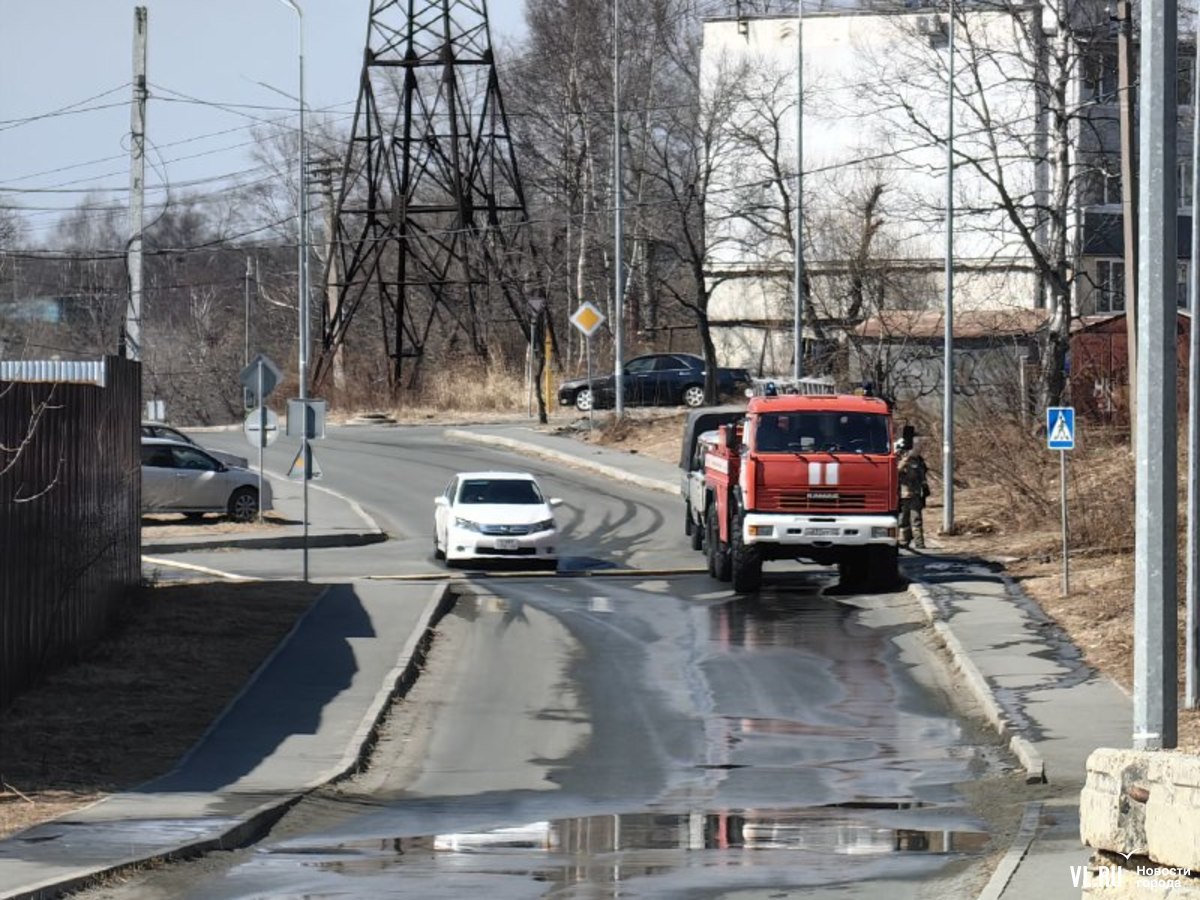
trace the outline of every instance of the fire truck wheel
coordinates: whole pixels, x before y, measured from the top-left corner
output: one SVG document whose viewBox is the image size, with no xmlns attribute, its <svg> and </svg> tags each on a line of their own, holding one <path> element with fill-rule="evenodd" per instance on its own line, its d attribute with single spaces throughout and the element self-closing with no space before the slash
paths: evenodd
<svg viewBox="0 0 1200 900">
<path fill-rule="evenodd" d="M 722 582 L 728 582 L 731 577 L 728 547 L 720 541 L 716 510 L 716 504 L 714 503 L 708 507 L 706 514 L 706 532 L 705 547 L 709 573 L 715 579 Z"/>
<path fill-rule="evenodd" d="M 849 548 L 843 551 L 844 554 L 838 563 L 839 582 L 842 589 L 852 591 L 861 591 L 867 586 L 869 574 L 868 565 L 868 558 L 864 548 Z"/>
<path fill-rule="evenodd" d="M 712 507 L 710 506 L 706 508 L 704 519 L 705 540 L 704 541 L 704 552 L 707 569 L 710 576 L 715 577 L 716 571 L 713 556 L 713 548 L 714 544 L 712 537 L 714 526 L 714 517 Z"/>
<path fill-rule="evenodd" d="M 899 582 L 898 563 L 898 549 L 893 546 L 876 546 L 868 547 L 867 560 L 868 583 L 873 590 L 881 591 L 888 591 L 895 588 Z"/>
<path fill-rule="evenodd" d="M 740 514 L 735 521 L 731 552 L 731 574 L 734 590 L 741 593 L 757 592 L 762 582 L 762 559 L 760 551 L 756 547 L 745 544 L 742 518 Z"/>
<path fill-rule="evenodd" d="M 701 526 L 694 522 L 692 509 L 689 502 L 686 507 L 685 512 L 685 533 L 690 539 L 690 546 L 692 550 L 699 551 L 703 549 L 704 545 L 704 530 Z"/>
</svg>

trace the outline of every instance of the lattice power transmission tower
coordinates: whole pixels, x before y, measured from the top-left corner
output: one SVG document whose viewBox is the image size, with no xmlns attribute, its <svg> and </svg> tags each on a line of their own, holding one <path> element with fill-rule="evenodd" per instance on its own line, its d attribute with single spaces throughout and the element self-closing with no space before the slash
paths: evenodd
<svg viewBox="0 0 1200 900">
<path fill-rule="evenodd" d="M 418 361 L 431 341 L 466 343 L 482 357 L 491 340 L 520 333 L 527 341 L 539 315 L 526 300 L 522 285 L 533 264 L 526 205 L 493 56 L 486 0 L 372 0 L 358 101 L 336 207 L 321 349 L 314 372 L 315 384 L 327 377 L 356 317 L 382 329 L 390 385 L 400 387 L 406 361 Z"/>
</svg>

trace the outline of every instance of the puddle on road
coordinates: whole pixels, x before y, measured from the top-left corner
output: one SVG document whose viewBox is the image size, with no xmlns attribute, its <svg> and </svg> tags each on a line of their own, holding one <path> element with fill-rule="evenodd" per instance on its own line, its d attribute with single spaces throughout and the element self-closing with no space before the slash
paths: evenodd
<svg viewBox="0 0 1200 900">
<path fill-rule="evenodd" d="M 513 877 L 530 884 L 597 885 L 643 879 L 644 889 L 700 878 L 711 888 L 717 879 L 729 889 L 759 882 L 769 870 L 769 883 L 780 886 L 838 882 L 852 876 L 914 874 L 984 853 L 990 839 L 985 832 L 955 828 L 968 822 L 951 811 L 944 831 L 929 827 L 937 820 L 913 821 L 923 827 L 896 827 L 895 816 L 906 814 L 895 803 L 882 808 L 842 808 L 680 813 L 640 813 L 569 818 L 482 830 L 409 837 L 376 838 L 327 846 L 279 847 L 267 854 L 278 863 L 288 861 L 309 870 L 320 891 L 335 890 L 329 879 L 400 876 L 413 897 L 427 878 L 446 887 L 445 878 L 477 885 L 501 877 L 511 890 Z M 503 896 L 526 896 L 522 891 L 501 890 Z M 635 890 L 621 896 L 660 896 Z"/>
</svg>

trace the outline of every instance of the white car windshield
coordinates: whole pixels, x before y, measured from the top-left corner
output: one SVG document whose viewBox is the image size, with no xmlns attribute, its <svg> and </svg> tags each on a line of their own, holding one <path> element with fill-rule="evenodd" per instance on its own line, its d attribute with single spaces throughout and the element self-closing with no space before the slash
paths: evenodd
<svg viewBox="0 0 1200 900">
<path fill-rule="evenodd" d="M 508 479 L 500 480 L 471 479 L 462 482 L 458 500 L 459 504 L 540 504 L 545 502 L 533 481 Z"/>
</svg>

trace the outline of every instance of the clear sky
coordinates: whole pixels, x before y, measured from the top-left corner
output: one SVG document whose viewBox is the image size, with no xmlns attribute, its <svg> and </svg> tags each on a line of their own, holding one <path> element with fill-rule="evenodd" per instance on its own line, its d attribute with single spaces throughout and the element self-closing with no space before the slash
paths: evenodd
<svg viewBox="0 0 1200 900">
<path fill-rule="evenodd" d="M 295 104 L 259 82 L 295 96 L 298 83 L 296 14 L 278 0 L 99 0 L 0 0 L 0 205 L 25 207 L 30 239 L 39 240 L 59 215 L 50 208 L 71 207 L 92 187 L 117 189 L 111 196 L 125 202 L 128 179 L 128 143 L 134 7 L 148 7 L 148 76 L 151 98 L 148 109 L 147 209 L 164 195 L 151 189 L 167 179 L 174 187 L 203 192 L 219 185 L 206 180 L 251 168 L 250 128 L 262 121 L 292 117 Z M 348 124 L 356 99 L 370 0 L 298 0 L 305 13 L 306 97 L 310 109 L 324 109 Z M 523 33 L 523 0 L 489 0 L 489 13 L 498 56 Z"/>
</svg>

